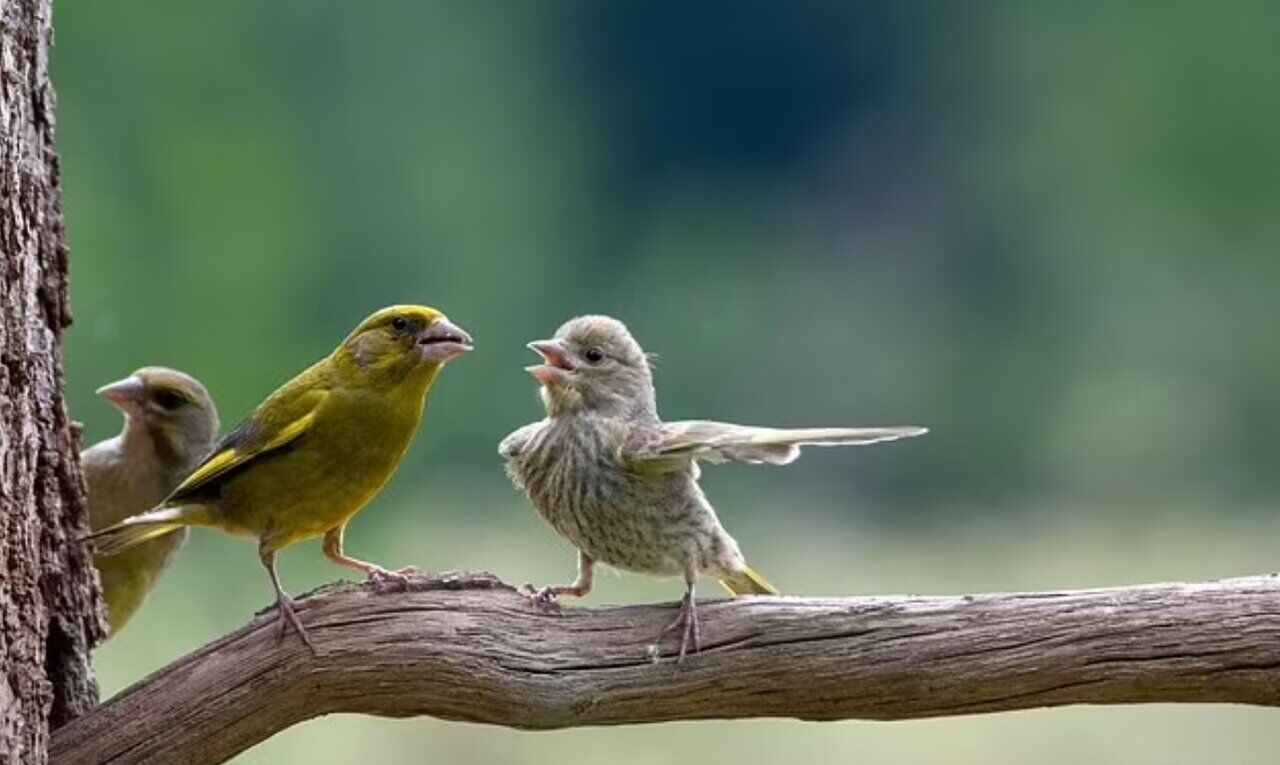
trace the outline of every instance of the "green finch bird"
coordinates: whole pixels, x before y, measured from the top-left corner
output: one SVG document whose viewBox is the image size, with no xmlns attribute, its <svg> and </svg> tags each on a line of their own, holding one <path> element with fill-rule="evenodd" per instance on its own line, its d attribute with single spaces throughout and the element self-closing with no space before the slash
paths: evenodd
<svg viewBox="0 0 1280 765">
<path fill-rule="evenodd" d="M 87 483 L 91 529 L 99 530 L 157 506 L 210 452 L 218 434 L 219 422 L 215 405 L 202 383 L 181 372 L 160 367 L 146 367 L 96 391 L 122 411 L 125 421 L 122 433 L 82 451 L 81 464 Z M 186 537 L 183 529 L 171 534 L 146 541 L 121 554 L 95 557 L 109 614 L 110 635 L 118 633 L 144 601 Z"/>
<path fill-rule="evenodd" d="M 176 532 L 187 526 L 205 526 L 256 539 L 262 564 L 268 570 L 281 618 L 281 636 L 291 624 L 309 648 L 314 648 L 278 579 L 274 561 L 278 550 L 303 540 L 323 535 L 323 554 L 339 565 L 358 570 L 376 583 L 403 582 L 413 567 L 394 571 L 343 554 L 343 534 L 348 521 L 382 489 L 404 456 L 421 421 L 427 395 L 445 363 L 472 349 L 471 337 L 434 308 L 406 305 L 384 308 L 362 321 L 334 352 L 272 393 L 249 417 L 219 443 L 212 454 L 155 509 L 90 535 L 100 555 L 116 554 L 142 542 Z"/>
<path fill-rule="evenodd" d="M 927 430 L 917 427 L 778 429 L 705 421 L 663 422 L 658 416 L 649 359 L 622 322 L 606 316 L 582 316 L 561 325 L 554 338 L 528 344 L 545 362 L 528 368 L 539 383 L 548 418 L 519 429 L 504 439 L 499 448 L 512 480 L 525 491 L 540 516 L 579 550 L 577 579 L 571 584 L 550 586 L 536 592 L 526 584 L 525 592 L 545 603 L 563 595 L 579 597 L 591 591 L 595 563 L 644 574 L 683 578 L 685 591 L 678 618 L 662 632 L 682 628 L 679 655 L 682 660 L 689 646 L 700 649 L 694 585 L 701 574 L 715 578 L 732 594 L 777 594 L 775 589 L 747 566 L 735 540 L 726 532 L 698 484 L 698 461 L 786 464 L 799 457 L 800 447 L 868 444 L 921 435 Z"/>
</svg>

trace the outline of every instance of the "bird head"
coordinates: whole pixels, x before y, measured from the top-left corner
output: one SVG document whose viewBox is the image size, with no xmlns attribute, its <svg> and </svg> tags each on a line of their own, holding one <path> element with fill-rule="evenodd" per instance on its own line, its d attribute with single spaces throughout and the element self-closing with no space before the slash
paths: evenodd
<svg viewBox="0 0 1280 765">
<path fill-rule="evenodd" d="M 526 368 L 542 384 L 541 395 L 550 415 L 587 411 L 617 417 L 654 416 L 656 408 L 649 358 L 621 321 L 607 316 L 589 315 L 575 318 L 562 325 L 551 339 L 531 342 L 527 346 L 543 357 L 543 363 Z"/>
<path fill-rule="evenodd" d="M 429 378 L 447 362 L 473 349 L 473 343 L 469 334 L 449 321 L 444 314 L 430 307 L 411 305 L 396 305 L 379 310 L 360 323 L 334 353 L 341 373 L 354 375 L 367 384 L 393 386 L 409 378 L 425 376 Z"/>
<path fill-rule="evenodd" d="M 209 452 L 218 435 L 219 419 L 215 405 L 205 387 L 197 380 L 183 372 L 162 367 L 143 367 L 123 379 L 99 388 L 97 392 L 122 411 L 126 417 L 125 438 L 141 434 L 149 438 L 161 460 L 173 461 L 175 468 L 194 465 Z"/>
</svg>

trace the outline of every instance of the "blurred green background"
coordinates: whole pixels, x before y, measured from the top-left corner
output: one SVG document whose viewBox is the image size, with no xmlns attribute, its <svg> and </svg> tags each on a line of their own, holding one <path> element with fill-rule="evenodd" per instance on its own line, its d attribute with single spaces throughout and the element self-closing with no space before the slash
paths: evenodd
<svg viewBox="0 0 1280 765">
<path fill-rule="evenodd" d="M 661 360 L 657 375 L 663 414 L 778 424 L 928 424 L 928 438 L 861 451 L 817 451 L 788 469 L 707 469 L 704 484 L 755 566 L 789 594 L 926 593 L 1074 587 L 1242 575 L 1280 568 L 1277 289 L 1280 285 L 1280 101 L 1277 3 L 498 2 L 58 1 L 54 60 L 76 320 L 67 348 L 71 405 L 90 442 L 115 434 L 119 415 L 91 391 L 143 364 L 173 365 L 201 377 L 216 397 L 227 429 L 279 383 L 324 354 L 366 313 L 389 302 L 430 302 L 475 334 L 479 350 L 449 368 L 436 389 L 422 436 L 392 484 L 352 526 L 349 551 L 387 564 L 490 569 L 512 582 L 565 580 L 574 557 L 507 484 L 494 450 L 504 433 L 541 415 L 523 344 L 580 311 L 616 313 Z M 898 724 L 755 721 L 524 734 L 435 721 L 327 718 L 288 731 L 237 759 L 238 763 L 487 762 L 554 756 L 558 762 L 794 761 L 1221 763 L 1265 762 L 1280 746 L 1274 712 L 1223 707 L 1072 709 Z M 251 545 L 200 531 L 122 638 L 97 652 L 104 691 L 109 694 L 248 619 L 271 595 Z M 606 576 L 587 604 L 677 598 L 678 584 Z M 342 575 L 306 544 L 283 555 L 283 580 L 296 593 Z"/>
</svg>

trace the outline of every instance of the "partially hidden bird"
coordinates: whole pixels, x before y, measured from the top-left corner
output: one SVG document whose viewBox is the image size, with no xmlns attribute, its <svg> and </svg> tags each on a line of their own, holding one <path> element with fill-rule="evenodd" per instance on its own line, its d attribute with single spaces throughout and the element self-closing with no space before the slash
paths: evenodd
<svg viewBox="0 0 1280 765">
<path fill-rule="evenodd" d="M 578 572 L 574 583 L 536 589 L 526 584 L 521 591 L 545 604 L 563 596 L 584 597 L 591 589 L 597 563 L 632 572 L 683 579 L 685 590 L 677 618 L 658 637 L 680 629 L 679 661 L 690 648 L 701 649 L 694 587 L 701 574 L 717 579 L 732 595 L 775 595 L 778 591 L 748 567 L 736 541 L 728 534 L 699 486 L 699 461 L 782 465 L 797 459 L 802 446 L 864 445 L 922 435 L 928 430 L 920 427 L 773 429 L 701 420 L 664 422 L 658 416 L 650 359 L 619 319 L 589 314 L 566 321 L 551 338 L 528 344 L 544 361 L 527 369 L 539 382 L 547 418 L 518 429 L 503 440 L 498 449 L 513 482 L 525 492 L 541 518 L 578 549 Z"/>
<path fill-rule="evenodd" d="M 218 436 L 219 422 L 216 407 L 206 388 L 197 379 L 177 370 L 154 366 L 141 368 L 124 378 L 96 390 L 123 413 L 125 423 L 120 434 L 83 450 L 80 459 L 87 486 L 91 530 L 100 530 L 157 506 L 210 452 Z M 110 637 L 119 633 L 148 596 L 186 537 L 184 528 L 167 535 L 147 540 L 120 554 L 94 556 L 108 610 Z"/>
<path fill-rule="evenodd" d="M 277 551 L 297 542 L 323 535 L 323 552 L 333 563 L 362 572 L 377 584 L 405 582 L 413 567 L 392 570 L 344 554 L 343 533 L 350 519 L 381 491 L 405 455 L 422 419 L 427 397 L 445 363 L 473 349 L 472 338 L 434 307 L 399 305 L 381 309 L 363 320 L 331 354 L 277 389 L 217 445 L 210 457 L 155 508 L 90 535 L 98 554 L 111 555 L 189 526 L 205 526 L 257 540 L 261 563 L 267 570 L 275 593 L 282 637 L 291 625 L 310 650 L 316 650 L 280 582 L 275 563 Z"/>
</svg>

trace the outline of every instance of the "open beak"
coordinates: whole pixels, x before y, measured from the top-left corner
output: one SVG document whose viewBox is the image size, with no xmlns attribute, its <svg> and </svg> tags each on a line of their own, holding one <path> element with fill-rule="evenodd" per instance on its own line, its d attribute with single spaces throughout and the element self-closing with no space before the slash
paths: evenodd
<svg viewBox="0 0 1280 765">
<path fill-rule="evenodd" d="M 144 381 L 137 376 L 133 375 L 101 387 L 95 392 L 105 398 L 126 414 L 140 411 L 145 400 L 146 387 Z"/>
<path fill-rule="evenodd" d="M 424 360 L 435 363 L 444 363 L 473 349 L 473 341 L 468 333 L 442 317 L 418 334 L 417 343 Z"/>
<path fill-rule="evenodd" d="M 568 353 L 560 341 L 555 339 L 535 341 L 528 343 L 527 347 L 539 354 L 544 360 L 543 364 L 526 367 L 526 371 L 530 372 L 544 386 L 566 381 L 575 371 L 575 367 L 569 357 Z"/>
</svg>

